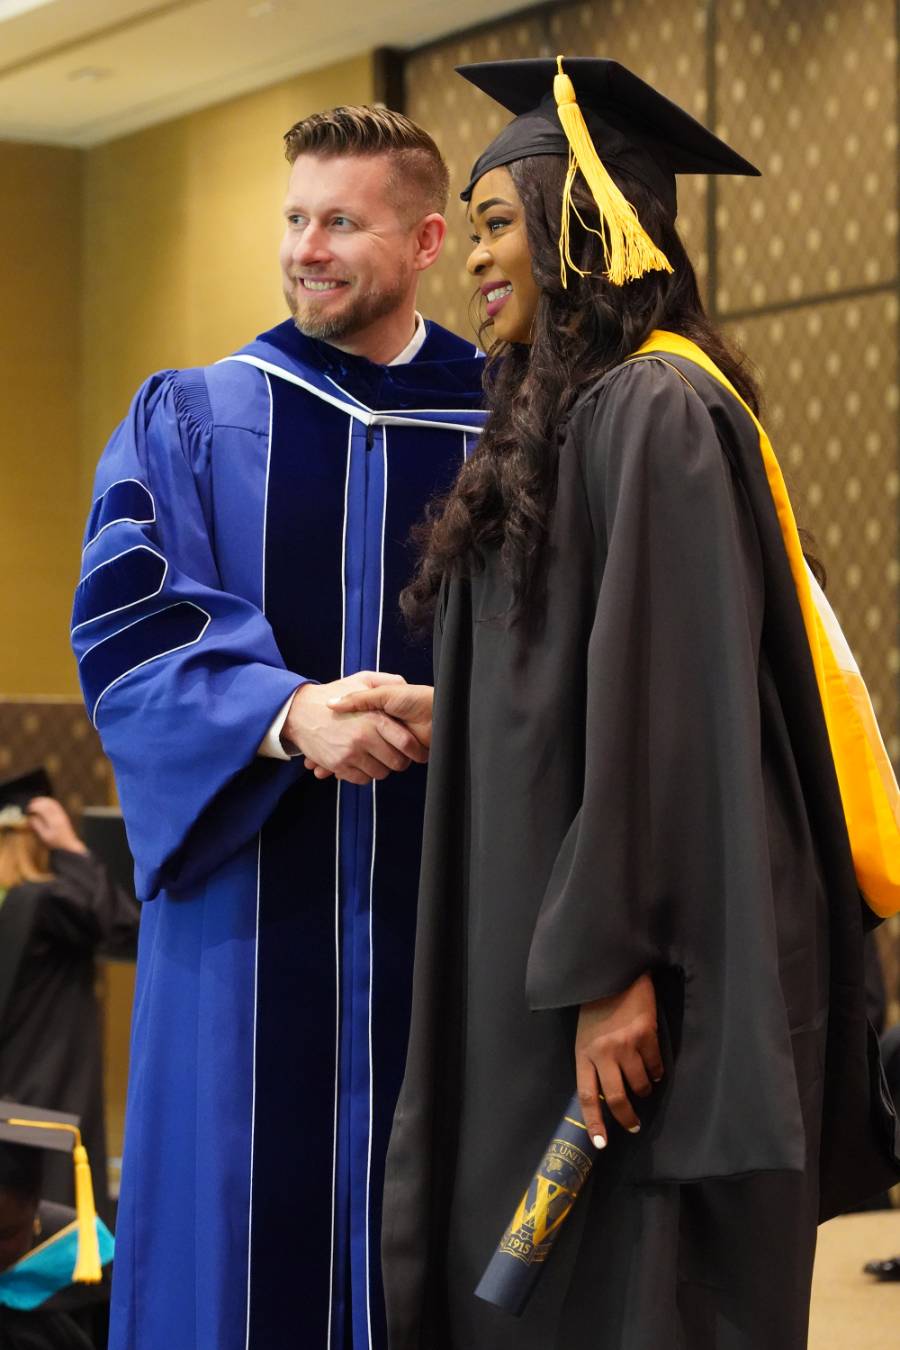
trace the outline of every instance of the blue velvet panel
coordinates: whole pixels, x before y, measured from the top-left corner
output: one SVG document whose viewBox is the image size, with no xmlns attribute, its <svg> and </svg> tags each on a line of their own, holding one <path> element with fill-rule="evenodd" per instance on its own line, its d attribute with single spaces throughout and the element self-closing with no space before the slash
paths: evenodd
<svg viewBox="0 0 900 1350">
<path fill-rule="evenodd" d="M 370 1199 L 367 1232 L 372 1270 L 371 1315 L 376 1344 L 386 1344 L 380 1275 L 383 1170 L 395 1105 L 404 1069 L 415 938 L 418 873 L 410 861 L 419 859 L 426 773 L 423 766 L 412 766 L 407 772 L 377 784 L 372 897 L 372 1005 L 379 1012 L 372 1025 L 372 1058 L 379 1089 L 372 1102 Z M 448 489 L 465 459 L 465 438 L 462 432 L 432 431 L 423 436 L 421 428 L 392 427 L 384 428 L 387 496 L 384 526 L 383 567 L 384 600 L 379 665 L 385 671 L 399 671 L 412 683 L 432 683 L 431 641 L 411 639 L 396 599 L 410 577 L 416 554 L 410 543 L 410 530 L 422 517 L 426 501 Z"/>
<path fill-rule="evenodd" d="M 127 550 L 99 565 L 86 575 L 76 589 L 73 616 L 75 621 L 73 629 L 129 608 L 155 596 L 161 590 L 167 567 L 165 559 L 149 547 L 141 545 Z"/>
<path fill-rule="evenodd" d="M 191 602 L 180 602 L 131 623 L 86 651 L 80 662 L 80 675 L 89 711 L 95 720 L 98 701 L 111 685 L 139 667 L 197 641 L 208 625 L 209 615 Z"/>
<path fill-rule="evenodd" d="M 342 1346 L 334 1324 L 343 1314 L 332 1302 L 332 1246 L 338 978 L 336 959 L 337 787 L 333 780 L 322 784 L 307 774 L 286 794 L 261 835 L 259 928 L 257 973 L 256 1082 L 265 1087 L 257 1093 L 254 1126 L 250 1312 L 251 1345 L 281 1345 L 285 1330 L 297 1321 L 297 1288 L 302 1287 L 302 1343 L 311 1347 Z M 288 666 L 322 682 L 339 678 L 344 635 L 342 561 L 349 424 L 346 415 L 282 380 L 272 380 L 273 411 L 266 522 L 265 612 Z M 284 1264 L 271 1258 L 274 1250 L 288 1253 L 297 1282 L 285 1277 Z"/>
<path fill-rule="evenodd" d="M 394 366 L 381 366 L 300 334 L 291 320 L 269 331 L 242 350 L 282 366 L 295 367 L 318 388 L 332 395 L 345 393 L 369 410 L 404 411 L 415 417 L 425 410 L 453 410 L 452 421 L 467 424 L 477 433 L 483 423 L 481 378 L 484 364 L 473 346 L 429 321 L 424 345 L 415 361 Z"/>
<path fill-rule="evenodd" d="M 85 547 L 90 544 L 110 525 L 121 522 L 152 523 L 156 517 L 153 497 L 148 488 L 136 479 L 123 479 L 112 484 L 94 503 L 88 519 L 85 535 Z"/>
</svg>

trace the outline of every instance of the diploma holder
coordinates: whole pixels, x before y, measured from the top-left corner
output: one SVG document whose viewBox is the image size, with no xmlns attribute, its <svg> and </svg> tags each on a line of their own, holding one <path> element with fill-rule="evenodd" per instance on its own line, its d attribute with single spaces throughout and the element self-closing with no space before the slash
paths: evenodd
<svg viewBox="0 0 900 1350">
<path fill-rule="evenodd" d="M 476 1296 L 516 1316 L 522 1313 L 565 1221 L 593 1166 L 595 1152 L 584 1124 L 577 1093 L 571 1099 L 545 1150 L 541 1160 L 475 1291 Z"/>
</svg>

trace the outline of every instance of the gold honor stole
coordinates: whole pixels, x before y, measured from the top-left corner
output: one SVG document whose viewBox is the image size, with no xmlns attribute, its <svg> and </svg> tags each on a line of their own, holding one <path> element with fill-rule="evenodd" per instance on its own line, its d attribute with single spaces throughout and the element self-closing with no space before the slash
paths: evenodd
<svg viewBox="0 0 900 1350">
<path fill-rule="evenodd" d="M 867 688 L 832 609 L 807 566 L 783 476 L 765 429 L 732 385 L 700 347 L 687 338 L 669 331 L 655 330 L 630 359 L 669 354 L 692 362 L 725 387 L 747 412 L 757 429 L 761 454 L 798 597 L 822 705 L 843 808 L 858 885 L 870 909 L 885 918 L 900 911 L 900 791 L 882 739 Z"/>
</svg>

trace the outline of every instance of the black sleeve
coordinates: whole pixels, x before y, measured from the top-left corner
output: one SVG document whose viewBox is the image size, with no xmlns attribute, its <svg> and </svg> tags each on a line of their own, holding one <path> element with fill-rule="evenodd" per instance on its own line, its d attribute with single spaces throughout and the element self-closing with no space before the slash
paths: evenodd
<svg viewBox="0 0 900 1350">
<path fill-rule="evenodd" d="M 583 459 L 585 482 L 599 550 L 605 557 L 587 658 L 584 800 L 556 859 L 534 934 L 528 969 L 529 1004 L 536 1009 L 573 1005 L 620 992 L 645 970 L 674 966 L 691 971 L 703 954 L 714 977 L 738 952 L 743 933 L 756 942 L 760 895 L 770 889 L 760 762 L 761 725 L 757 684 L 762 614 L 761 565 L 757 535 L 711 418 L 697 394 L 676 372 L 657 361 L 640 361 L 613 374 L 573 420 L 571 434 Z"/>
<path fill-rule="evenodd" d="M 40 932 L 55 941 L 86 950 L 106 950 L 115 955 L 132 955 L 135 945 L 139 918 L 139 906 L 126 892 L 112 882 L 104 865 L 89 853 L 84 855 L 63 850 L 51 852 L 50 865 L 54 877 L 45 886 L 39 921 Z"/>
</svg>

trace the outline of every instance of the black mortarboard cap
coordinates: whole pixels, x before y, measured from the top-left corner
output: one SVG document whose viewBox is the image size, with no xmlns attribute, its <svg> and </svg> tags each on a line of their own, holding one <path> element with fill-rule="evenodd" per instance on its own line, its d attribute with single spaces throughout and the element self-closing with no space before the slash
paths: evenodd
<svg viewBox="0 0 900 1350">
<path fill-rule="evenodd" d="M 98 1283 L 102 1278 L 92 1180 L 88 1158 L 81 1138 L 79 1117 L 0 1099 L 0 1144 L 63 1151 L 72 1155 L 74 1167 L 78 1246 L 76 1263 L 72 1278 L 76 1283 Z"/>
<path fill-rule="evenodd" d="M 40 796 L 53 796 L 52 783 L 45 769 L 36 768 L 0 783 L 0 809 L 9 806 L 18 806 L 24 811 L 33 799 Z"/>
<path fill-rule="evenodd" d="M 24 1105 L 0 1099 L 0 1143 L 20 1145 L 27 1147 L 72 1153 L 77 1131 L 80 1125 L 80 1117 L 73 1115 Z M 12 1120 L 25 1123 L 10 1124 Z M 31 1120 L 38 1124 L 30 1125 Z"/>
<path fill-rule="evenodd" d="M 674 220 L 677 209 L 675 175 L 681 173 L 745 175 L 758 176 L 760 171 L 676 104 L 616 61 L 596 58 L 566 57 L 562 66 L 572 82 L 586 125 L 602 163 L 631 174 L 654 192 Z M 477 160 L 461 198 L 468 201 L 476 181 L 489 170 L 531 155 L 569 155 L 570 142 L 561 123 L 553 88 L 558 65 L 557 59 L 540 58 L 479 63 L 457 67 L 457 72 L 516 116 L 496 137 Z"/>
</svg>

